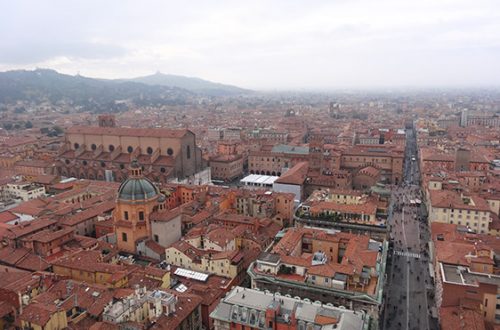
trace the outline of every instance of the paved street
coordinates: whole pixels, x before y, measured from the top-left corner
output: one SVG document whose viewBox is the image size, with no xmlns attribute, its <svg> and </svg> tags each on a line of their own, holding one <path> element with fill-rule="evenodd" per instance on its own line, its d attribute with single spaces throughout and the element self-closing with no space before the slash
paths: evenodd
<svg viewBox="0 0 500 330">
<path fill-rule="evenodd" d="M 405 152 L 404 181 L 401 185 L 393 188 L 388 222 L 389 222 L 392 243 L 387 268 L 387 279 L 385 291 L 385 304 L 382 323 L 384 329 L 406 329 L 410 330 L 425 329 L 438 329 L 436 320 L 431 318 L 431 309 L 434 303 L 432 294 L 434 292 L 429 270 L 428 242 L 430 237 L 429 230 L 426 220 L 426 211 L 424 205 L 419 205 L 418 200 L 422 200 L 422 195 L 419 185 L 418 161 L 416 147 L 416 140 L 412 130 L 407 130 L 407 144 Z"/>
</svg>

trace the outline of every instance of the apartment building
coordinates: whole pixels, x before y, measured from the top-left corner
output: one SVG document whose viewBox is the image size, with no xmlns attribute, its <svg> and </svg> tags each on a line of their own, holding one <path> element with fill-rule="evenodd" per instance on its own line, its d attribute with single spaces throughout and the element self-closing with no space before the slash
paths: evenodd
<svg viewBox="0 0 500 330">
<path fill-rule="evenodd" d="M 362 310 L 377 318 L 380 305 L 386 254 L 385 243 L 381 243 L 371 240 L 367 235 L 357 235 L 340 232 L 330 232 L 326 230 L 310 228 L 289 228 L 281 239 L 270 252 L 261 253 L 255 262 L 249 267 L 248 272 L 252 282 L 251 287 L 263 290 L 273 290 L 279 286 L 283 292 L 313 300 L 342 305 L 355 310 Z"/>
<path fill-rule="evenodd" d="M 362 313 L 356 313 L 348 309 L 335 307 L 331 304 L 323 304 L 298 297 L 271 292 L 265 292 L 239 287 L 234 287 L 221 301 L 210 316 L 214 321 L 215 330 L 227 330 L 264 328 L 273 330 L 284 329 L 296 330 L 317 329 L 360 330 L 367 329 L 369 322 L 369 316 Z"/>
<path fill-rule="evenodd" d="M 429 208 L 429 221 L 467 226 L 478 233 L 488 233 L 490 225 L 492 221 L 491 210 L 488 202 L 478 195 L 467 195 L 455 191 L 447 190 L 430 190 L 428 194 L 429 196 L 428 204 Z"/>
</svg>

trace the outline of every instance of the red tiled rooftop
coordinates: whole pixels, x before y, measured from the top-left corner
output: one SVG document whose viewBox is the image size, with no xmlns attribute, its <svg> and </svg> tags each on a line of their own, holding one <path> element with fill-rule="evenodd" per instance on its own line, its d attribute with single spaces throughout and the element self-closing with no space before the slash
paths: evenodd
<svg viewBox="0 0 500 330">
<path fill-rule="evenodd" d="M 7 223 L 15 220 L 18 219 L 18 216 L 9 211 L 2 211 L 4 212 L 0 212 L 0 223 Z"/>
<path fill-rule="evenodd" d="M 77 134 L 100 135 L 126 136 L 145 137 L 155 137 L 176 138 L 180 138 L 187 134 L 190 130 L 182 129 L 170 129 L 140 128 L 105 127 L 83 126 L 72 126 L 66 130 L 66 134 Z"/>
</svg>

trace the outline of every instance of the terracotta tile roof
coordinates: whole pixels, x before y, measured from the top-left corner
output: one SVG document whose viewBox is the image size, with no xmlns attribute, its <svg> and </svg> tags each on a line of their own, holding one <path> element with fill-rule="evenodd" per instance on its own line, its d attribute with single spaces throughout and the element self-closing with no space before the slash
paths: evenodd
<svg viewBox="0 0 500 330">
<path fill-rule="evenodd" d="M 364 266 L 375 267 L 378 255 L 378 251 L 374 251 L 368 250 L 369 238 L 368 236 L 355 236 L 349 240 L 348 244 L 341 262 L 342 265 L 352 265 L 355 269 L 358 274 L 361 273 Z"/>
<path fill-rule="evenodd" d="M 336 272 L 332 266 L 328 264 L 323 264 L 325 265 L 321 265 L 313 266 L 309 267 L 307 273 L 310 275 L 314 275 L 324 277 L 333 278 Z"/>
<path fill-rule="evenodd" d="M 240 159 L 243 157 L 240 155 L 215 155 L 217 156 L 210 157 L 210 162 L 232 162 Z"/>
<path fill-rule="evenodd" d="M 20 238 L 25 236 L 55 225 L 58 221 L 51 219 L 45 219 L 37 219 L 27 222 L 23 222 L 11 228 L 6 236 L 12 239 L 16 238 Z"/>
<path fill-rule="evenodd" d="M 201 305 L 202 298 L 196 295 L 188 294 L 180 294 L 174 291 L 171 292 L 177 296 L 176 312 L 173 314 L 168 316 L 162 315 L 152 327 L 151 330 L 169 330 L 176 329 L 187 317 L 191 315 L 196 308 Z M 167 292 L 170 292 L 168 289 Z"/>
<path fill-rule="evenodd" d="M 366 201 L 365 203 L 357 204 L 346 204 L 333 202 L 323 201 L 315 201 L 310 203 L 310 212 L 313 214 L 317 214 L 326 211 L 336 211 L 340 213 L 350 213 L 370 215 L 376 214 L 377 204 L 371 201 Z"/>
<path fill-rule="evenodd" d="M 32 253 L 31 250 L 24 248 L 19 248 L 13 249 L 11 246 L 0 249 L 0 261 L 5 264 L 27 270 L 33 271 L 37 271 L 44 270 L 48 269 L 50 265 L 45 260 L 45 259 Z"/>
<path fill-rule="evenodd" d="M 42 271 L 46 270 L 50 267 L 49 263 L 45 261 L 45 259 L 39 256 L 32 253 L 30 253 L 26 255 L 26 256 L 16 263 L 16 267 L 29 270 L 32 271 Z"/>
<path fill-rule="evenodd" d="M 211 252 L 201 250 L 196 248 L 187 242 L 181 240 L 171 244 L 170 248 L 174 248 L 181 252 L 191 259 L 194 263 L 195 262 L 199 261 L 200 257 L 206 255 Z"/>
<path fill-rule="evenodd" d="M 1 142 L 0 145 L 7 147 L 14 147 L 26 144 L 32 144 L 38 141 L 36 137 L 28 136 L 12 136 Z"/>
<path fill-rule="evenodd" d="M 423 158 L 423 161 L 430 161 L 449 162 L 454 162 L 455 160 L 455 156 L 450 154 L 436 153 L 434 153 Z"/>
<path fill-rule="evenodd" d="M 206 234 L 207 239 L 213 242 L 219 246 L 224 247 L 229 243 L 235 239 L 235 235 L 229 230 L 225 228 L 218 228 L 214 230 L 212 230 Z"/>
<path fill-rule="evenodd" d="M 477 195 L 465 196 L 472 199 L 473 203 L 466 204 L 459 193 L 449 190 L 430 190 L 429 193 L 432 207 L 443 208 L 449 208 L 471 210 L 475 210 L 489 212 L 490 208 L 487 202 L 482 198 Z"/>
<path fill-rule="evenodd" d="M 302 185 L 307 177 L 309 166 L 309 162 L 299 162 L 294 166 L 290 169 L 284 173 L 274 182 L 284 184 Z"/>
<path fill-rule="evenodd" d="M 47 243 L 63 237 L 68 234 L 73 232 L 74 228 L 62 228 L 64 229 L 54 230 L 56 231 L 50 230 L 43 230 L 36 233 L 27 238 L 26 239 L 26 240 L 31 241 L 35 241 L 43 243 Z"/>
<path fill-rule="evenodd" d="M 149 290 L 154 290 L 160 288 L 163 282 L 159 280 L 154 278 L 145 276 L 143 272 L 133 272 L 129 275 L 128 280 L 128 285 L 129 287 L 133 287 L 137 285 L 141 287 L 146 287 L 148 291 Z"/>
<path fill-rule="evenodd" d="M 241 254 L 239 250 L 227 250 L 229 251 L 224 251 L 216 253 L 213 254 L 211 259 L 214 260 L 218 260 L 225 259 L 229 260 L 233 262 L 237 262 L 243 258 L 242 252 Z"/>
<path fill-rule="evenodd" d="M 210 212 L 206 210 L 200 210 L 202 211 L 198 212 L 193 216 L 192 215 L 192 220 L 195 225 L 213 216 L 213 212 Z"/>
<path fill-rule="evenodd" d="M 19 292 L 24 293 L 29 287 L 33 288 L 37 286 L 38 280 L 32 276 L 31 272 L 12 267 L 0 265 L 0 288 L 8 290 L 11 290 L 15 292 Z"/>
<path fill-rule="evenodd" d="M 99 135 L 125 136 L 144 137 L 151 137 L 180 138 L 187 134 L 187 133 L 191 131 L 184 129 L 170 129 L 140 128 L 132 128 L 110 127 L 79 126 L 72 126 L 66 130 L 66 134 L 76 134 Z"/>
<path fill-rule="evenodd" d="M 25 202 L 9 210 L 10 212 L 20 214 L 25 214 L 30 215 L 35 217 L 39 216 L 44 212 L 43 208 L 30 205 Z"/>
<path fill-rule="evenodd" d="M 103 286 L 74 281 L 72 280 L 62 280 L 57 282 L 46 292 L 41 294 L 34 298 L 35 303 L 43 303 L 49 306 L 51 305 L 55 307 L 53 302 L 58 301 L 62 302 L 57 306 L 62 310 L 66 311 L 72 309 L 75 305 L 87 311 L 92 316 L 97 318 L 101 316 L 106 305 L 112 301 L 114 296 L 114 291 Z"/>
<path fill-rule="evenodd" d="M 379 176 L 381 172 L 379 169 L 372 166 L 368 166 L 361 168 L 358 172 L 358 174 L 365 174 L 367 175 L 375 178 Z"/>
<path fill-rule="evenodd" d="M 4 212 L 0 212 L 0 223 L 7 223 L 13 221 L 17 219 L 19 219 L 20 218 L 11 212 L 9 211 L 2 211 Z"/>
<path fill-rule="evenodd" d="M 37 175 L 36 177 L 29 181 L 31 181 L 37 183 L 48 185 L 53 183 L 57 180 L 58 176 L 54 175 Z"/>
<path fill-rule="evenodd" d="M 174 166 L 175 168 L 176 160 L 175 158 L 171 156 L 161 155 L 153 162 L 153 165 L 158 166 L 163 165 L 161 166 L 170 167 L 170 171 Z"/>
<path fill-rule="evenodd" d="M 19 319 L 23 321 L 38 325 L 44 327 L 54 313 L 55 314 L 58 310 L 58 308 L 52 305 L 40 303 L 31 303 L 25 307 L 21 315 L 19 315 Z"/>
<path fill-rule="evenodd" d="M 90 330 L 118 330 L 120 329 L 120 325 L 108 322 L 97 322 L 88 328 Z"/>
<path fill-rule="evenodd" d="M 339 320 L 338 319 L 334 317 L 317 314 L 316 314 L 314 322 L 315 324 L 324 325 L 337 324 Z"/>
<path fill-rule="evenodd" d="M 116 203 L 114 200 L 109 200 L 104 202 L 100 203 L 80 212 L 67 216 L 60 221 L 61 224 L 69 226 L 75 226 L 78 224 L 97 217 L 98 216 L 112 211 L 115 209 Z"/>
<path fill-rule="evenodd" d="M 439 241 L 435 241 L 435 245 L 436 257 L 437 261 L 442 263 L 456 265 L 469 266 L 469 263 L 465 257 L 467 255 L 474 251 L 474 246 L 468 243 L 447 242 Z"/>
<path fill-rule="evenodd" d="M 165 253 L 165 247 L 162 246 L 156 242 L 150 239 L 149 239 L 145 241 L 145 245 L 154 252 L 158 254 L 159 255 L 161 255 Z"/>
<path fill-rule="evenodd" d="M 182 215 L 182 208 L 178 207 L 171 210 L 159 211 L 154 212 L 150 214 L 150 220 L 154 221 L 163 222 L 168 222 Z"/>
<path fill-rule="evenodd" d="M 0 318 L 2 318 L 15 311 L 15 306 L 12 305 L 6 301 L 0 301 Z"/>
<path fill-rule="evenodd" d="M 485 321 L 480 311 L 462 308 L 458 306 L 451 307 L 442 307 L 439 309 L 441 330 L 445 330 L 485 330 Z"/>
<path fill-rule="evenodd" d="M 69 181 L 71 182 L 67 182 L 61 183 L 61 182 L 51 185 L 51 188 L 55 190 L 65 190 L 73 188 L 77 183 L 77 181 Z"/>
</svg>

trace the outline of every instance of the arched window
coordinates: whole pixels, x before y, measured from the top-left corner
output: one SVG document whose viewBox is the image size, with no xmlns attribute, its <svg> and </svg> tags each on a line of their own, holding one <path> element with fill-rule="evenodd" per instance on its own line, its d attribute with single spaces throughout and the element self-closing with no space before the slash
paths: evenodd
<svg viewBox="0 0 500 330">
<path fill-rule="evenodd" d="M 168 148 L 167 150 L 167 154 L 170 156 L 174 155 L 173 154 L 173 149 L 172 148 Z"/>
<path fill-rule="evenodd" d="M 115 149 L 114 145 L 110 144 L 108 148 L 110 152 L 113 152 Z"/>
<path fill-rule="evenodd" d="M 91 147 L 91 148 L 94 152 L 97 148 L 96 144 L 92 144 Z"/>
<path fill-rule="evenodd" d="M 160 170 L 161 173 L 165 173 L 166 171 L 165 167 L 161 167 Z"/>
<path fill-rule="evenodd" d="M 70 160 L 68 159 L 66 159 L 65 162 L 66 164 L 70 164 Z"/>
<path fill-rule="evenodd" d="M 74 143 L 74 148 L 75 150 L 79 148 L 80 147 L 79 143 Z"/>
<path fill-rule="evenodd" d="M 153 149 L 150 147 L 147 148 L 147 152 L 150 156 L 153 152 Z"/>
<path fill-rule="evenodd" d="M 85 160 L 82 161 L 84 162 L 82 162 L 84 166 L 85 166 L 89 163 Z"/>
<path fill-rule="evenodd" d="M 139 221 L 143 221 L 144 219 L 144 212 L 143 211 L 139 211 Z"/>
<path fill-rule="evenodd" d="M 104 161 L 101 161 L 100 163 L 101 167 L 105 167 L 106 165 Z"/>
</svg>

